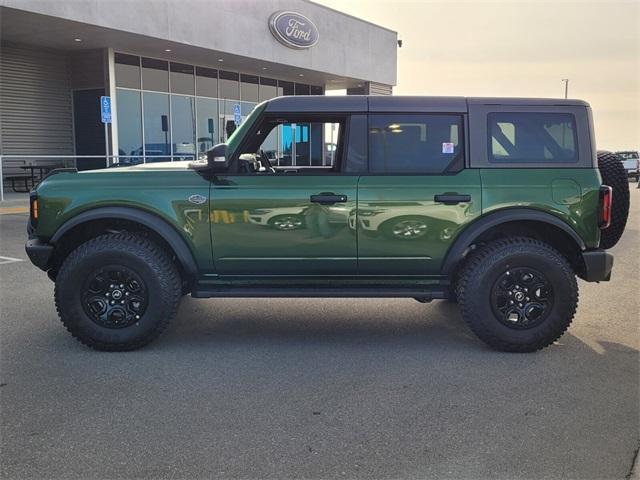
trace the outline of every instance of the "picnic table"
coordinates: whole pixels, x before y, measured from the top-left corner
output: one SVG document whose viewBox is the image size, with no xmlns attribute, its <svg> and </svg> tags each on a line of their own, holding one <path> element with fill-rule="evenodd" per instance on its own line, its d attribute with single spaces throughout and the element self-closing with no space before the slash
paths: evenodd
<svg viewBox="0 0 640 480">
<path fill-rule="evenodd" d="M 36 185 L 47 173 L 54 169 L 59 167 L 58 165 L 36 164 L 31 165 L 22 165 L 18 167 L 26 172 L 25 174 L 19 175 L 14 175 L 5 177 L 6 179 L 11 181 L 11 187 L 14 192 L 21 193 L 29 192 L 30 189 L 29 182 L 30 181 L 32 187 Z M 36 171 L 38 171 L 38 176 L 36 177 Z M 21 186 L 23 181 L 24 187 Z"/>
</svg>

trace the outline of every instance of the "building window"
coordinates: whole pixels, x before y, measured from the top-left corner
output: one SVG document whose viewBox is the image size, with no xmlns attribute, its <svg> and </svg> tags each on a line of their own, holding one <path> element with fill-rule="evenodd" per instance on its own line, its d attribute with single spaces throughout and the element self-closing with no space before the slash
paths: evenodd
<svg viewBox="0 0 640 480">
<path fill-rule="evenodd" d="M 258 91 L 258 78 L 257 76 L 241 74 L 240 77 L 240 82 L 241 88 L 240 97 L 243 101 L 250 102 L 258 102 L 259 98 Z"/>
<path fill-rule="evenodd" d="M 322 94 L 324 88 L 251 75 L 186 64 L 119 53 L 115 53 L 115 70 L 119 155 L 129 162 L 180 160 L 204 155 L 213 145 L 225 141 L 237 127 L 236 110 L 240 110 L 240 121 L 244 120 L 258 103 L 278 96 L 301 94 Z M 321 133 L 318 126 L 299 124 L 294 131 L 288 126 L 289 149 L 293 139 L 299 144 L 298 153 L 301 164 L 316 165 L 326 161 L 326 154 L 319 149 Z M 282 129 L 275 129 L 270 140 L 282 152 Z"/>
<path fill-rule="evenodd" d="M 573 115 L 560 113 L 535 113 L 531 112 L 505 113 L 489 113 L 488 118 L 489 146 L 490 151 L 489 162 L 502 163 L 560 162 L 571 163 L 578 161 L 575 122 Z"/>
<path fill-rule="evenodd" d="M 216 98 L 218 97 L 218 70 L 202 67 L 196 67 L 196 95 L 201 96 Z"/>
<path fill-rule="evenodd" d="M 179 95 L 171 95 L 171 120 L 172 136 L 171 134 L 172 155 L 174 160 L 194 160 L 196 152 L 196 139 L 195 112 L 194 97 Z"/>
<path fill-rule="evenodd" d="M 171 151 L 170 142 L 169 107 L 169 95 L 160 93 L 150 92 L 143 92 L 144 116 L 144 152 L 147 162 L 154 161 L 165 161 L 170 160 Z"/>
<path fill-rule="evenodd" d="M 374 172 L 387 173 L 392 172 L 436 174 L 444 172 L 455 162 L 463 159 L 462 124 L 462 117 L 458 115 L 434 114 L 385 114 L 385 115 L 369 115 L 369 142 L 370 170 Z"/>
<path fill-rule="evenodd" d="M 141 94 L 139 91 L 118 88 L 116 92 L 116 101 L 118 116 L 118 155 L 120 155 L 120 162 L 127 163 L 141 163 L 143 159 L 142 137 Z"/>
<path fill-rule="evenodd" d="M 295 95 L 309 95 L 310 93 L 310 86 L 305 84 L 297 83 L 295 83 Z"/>
<path fill-rule="evenodd" d="M 279 92 L 279 96 L 281 95 L 286 96 L 295 94 L 294 86 L 294 82 L 282 81 L 278 81 L 278 86 L 280 90 L 281 88 L 281 92 Z"/>
<path fill-rule="evenodd" d="M 168 66 L 168 62 L 160 60 L 146 58 L 142 58 L 142 88 L 145 90 L 149 90 L 163 92 L 169 92 Z"/>
<path fill-rule="evenodd" d="M 220 98 L 231 99 L 240 99 L 239 84 L 239 75 L 238 73 L 223 71 L 219 71 L 219 92 Z"/>
<path fill-rule="evenodd" d="M 314 85 L 310 86 L 310 94 L 313 95 L 324 95 L 324 87 L 320 86 L 312 86 Z"/>
<path fill-rule="evenodd" d="M 200 157 L 202 155 L 214 145 L 223 141 L 219 128 L 218 103 L 217 99 L 203 98 L 197 98 L 197 152 Z"/>
<path fill-rule="evenodd" d="M 129 88 L 140 89 L 140 59 L 136 56 L 117 53 L 114 55 L 115 65 L 116 86 Z"/>
<path fill-rule="evenodd" d="M 260 77 L 259 101 L 261 102 L 278 96 L 277 80 L 264 77 Z"/>
<path fill-rule="evenodd" d="M 172 62 L 170 65 L 170 80 L 171 92 L 188 95 L 194 95 L 195 91 L 194 76 L 194 68 L 192 65 L 188 65 Z"/>
</svg>

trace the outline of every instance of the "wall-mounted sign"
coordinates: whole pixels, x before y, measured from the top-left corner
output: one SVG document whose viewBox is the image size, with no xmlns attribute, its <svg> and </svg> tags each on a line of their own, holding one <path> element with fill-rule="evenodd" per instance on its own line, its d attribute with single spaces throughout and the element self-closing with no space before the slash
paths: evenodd
<svg viewBox="0 0 640 480">
<path fill-rule="evenodd" d="M 269 27 L 273 35 L 279 42 L 288 47 L 296 49 L 304 49 L 309 48 L 316 44 L 319 38 L 319 34 L 317 29 L 313 22 L 304 16 L 298 13 L 290 11 L 280 11 L 272 14 L 269 20 Z"/>
</svg>

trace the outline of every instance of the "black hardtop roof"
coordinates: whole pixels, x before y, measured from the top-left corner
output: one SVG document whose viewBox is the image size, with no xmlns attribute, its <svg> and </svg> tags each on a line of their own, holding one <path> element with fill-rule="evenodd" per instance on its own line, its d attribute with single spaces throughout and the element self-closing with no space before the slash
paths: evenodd
<svg viewBox="0 0 640 480">
<path fill-rule="evenodd" d="M 444 97 L 432 96 L 366 96 L 362 95 L 320 96 L 289 96 L 279 97 L 266 101 L 266 113 L 277 113 L 346 112 L 447 112 L 464 113 L 468 111 L 469 105 L 502 105 L 525 106 L 589 106 L 586 101 L 571 99 L 537 98 Z"/>
</svg>

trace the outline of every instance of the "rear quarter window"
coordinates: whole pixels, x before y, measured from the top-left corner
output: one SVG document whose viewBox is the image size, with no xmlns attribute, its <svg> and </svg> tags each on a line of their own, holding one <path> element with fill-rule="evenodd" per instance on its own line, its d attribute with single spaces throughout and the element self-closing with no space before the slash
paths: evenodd
<svg viewBox="0 0 640 480">
<path fill-rule="evenodd" d="M 539 163 L 578 163 L 578 157 L 576 123 L 574 115 L 567 113 L 498 112 L 488 114 L 487 118 L 488 136 L 488 159 L 490 163 L 520 163 L 524 164 Z"/>
</svg>

